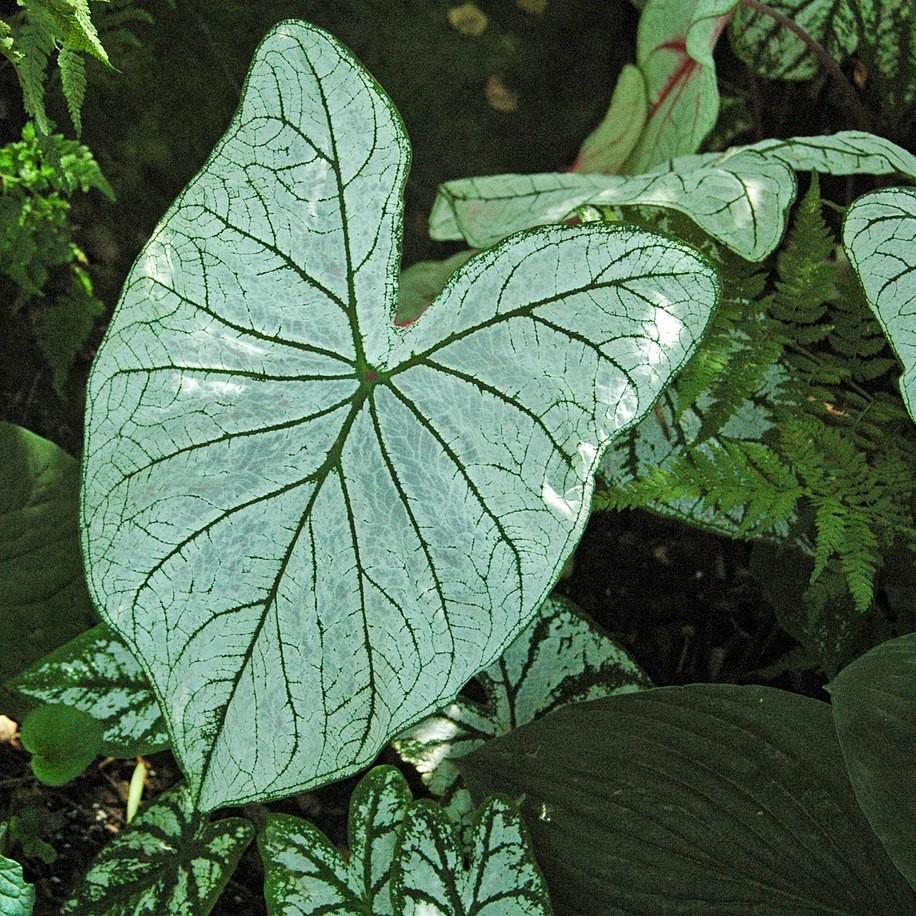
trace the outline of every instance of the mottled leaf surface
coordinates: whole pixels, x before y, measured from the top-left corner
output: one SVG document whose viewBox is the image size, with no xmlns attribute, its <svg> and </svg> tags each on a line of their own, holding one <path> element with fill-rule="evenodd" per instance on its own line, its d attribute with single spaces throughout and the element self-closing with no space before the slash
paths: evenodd
<svg viewBox="0 0 916 916">
<path fill-rule="evenodd" d="M 596 466 L 608 441 L 642 416 L 701 339 L 718 294 L 715 273 L 693 250 L 649 233 L 601 225 L 550 228 L 517 236 L 464 264 L 418 322 L 396 328 L 398 257 L 408 145 L 398 116 L 371 77 L 330 36 L 303 23 L 286 22 L 273 29 L 255 55 L 240 110 L 206 166 L 176 201 L 137 260 L 90 376 L 83 492 L 84 547 L 93 593 L 109 624 L 126 639 L 158 693 L 175 750 L 204 811 L 232 802 L 280 796 L 350 774 L 373 759 L 384 742 L 435 709 L 503 651 L 540 605 L 586 522 Z"/>
<path fill-rule="evenodd" d="M 83 575 L 78 538 L 78 465 L 68 454 L 49 441 L 13 424 L 0 423 L 0 618 L 3 622 L 3 650 L 0 654 L 0 681 L 5 681 L 52 648 L 68 640 L 95 622 Z"/>
<path fill-rule="evenodd" d="M 442 290 L 450 276 L 476 252 L 469 250 L 459 252 L 445 259 L 420 261 L 413 264 L 401 273 L 399 289 L 399 299 L 396 317 L 396 324 L 404 326 L 417 319 L 434 300 Z"/>
<path fill-rule="evenodd" d="M 466 239 L 471 246 L 484 247 L 520 229 L 563 220 L 579 206 L 648 205 L 673 209 L 688 216 L 712 236 L 749 260 L 761 260 L 776 248 L 785 230 L 788 211 L 796 195 L 795 174 L 783 163 L 749 151 L 720 162 L 703 161 L 696 167 L 630 177 L 559 173 L 493 176 L 453 180 L 441 185 L 430 219 L 430 233 L 435 239 Z"/>
<path fill-rule="evenodd" d="M 405 813 L 412 800 L 408 785 L 398 770 L 390 765 L 373 768 L 360 782 L 350 800 L 348 831 L 350 855 L 346 861 L 327 837 L 308 821 L 290 815 L 270 814 L 258 842 L 265 869 L 265 896 L 270 916 L 307 916 L 317 913 L 339 916 L 387 916 L 394 913 L 390 890 L 391 869 Z"/>
<path fill-rule="evenodd" d="M 835 726 L 854 792 L 862 810 L 896 866 L 916 891 L 916 727 L 916 635 L 912 633 L 876 646 L 842 670 L 829 685 Z"/>
<path fill-rule="evenodd" d="M 10 683 L 10 687 L 23 695 L 49 704 L 56 703 L 82 710 L 101 722 L 105 729 L 101 752 L 106 755 L 128 757 L 160 750 L 168 745 L 168 737 L 155 695 L 140 667 L 123 642 L 105 624 L 99 624 L 37 662 Z"/>
<path fill-rule="evenodd" d="M 908 188 L 890 188 L 865 195 L 854 202 L 847 213 L 843 233 L 845 250 L 860 278 L 867 300 L 904 368 L 900 381 L 901 395 L 911 416 L 916 420 L 916 190 Z"/>
<path fill-rule="evenodd" d="M 893 865 L 859 809 L 847 779 L 828 704 L 772 688 L 725 685 L 692 685 L 623 694 L 565 707 L 486 744 L 460 762 L 462 773 L 476 799 L 498 791 L 521 800 L 521 807 L 557 910 L 566 916 L 688 914 L 846 914 L 914 912 L 916 897 Z"/>
<path fill-rule="evenodd" d="M 651 682 L 628 654 L 566 598 L 552 596 L 543 603 L 536 617 L 495 663 L 476 676 L 488 699 L 485 705 L 460 697 L 432 717 L 415 726 L 392 742 L 400 755 L 417 769 L 432 792 L 440 796 L 450 791 L 459 775 L 453 760 L 470 752 L 487 740 L 507 732 L 567 703 L 649 687 Z"/>
<path fill-rule="evenodd" d="M 427 801 L 415 802 L 407 812 L 392 881 L 396 912 L 405 916 L 551 916 L 552 911 L 544 878 L 531 850 L 526 830 L 516 806 L 507 800 L 493 798 L 483 806 L 473 838 L 467 868 L 458 835 L 441 808 Z"/>
<path fill-rule="evenodd" d="M 206 816 L 195 811 L 190 792 L 183 786 L 161 796 L 135 819 L 132 824 L 105 846 L 94 861 L 75 894 L 64 906 L 63 916 L 205 916 L 210 912 L 255 832 L 252 825 L 242 818 L 227 818 L 210 823 Z"/>
<path fill-rule="evenodd" d="M 35 888 L 24 879 L 22 867 L 19 863 L 0 854 L 0 916 L 31 916 L 35 900 Z M 1 824 L 0 829 L 0 844 L 2 844 L 7 828 L 6 824 Z"/>
</svg>

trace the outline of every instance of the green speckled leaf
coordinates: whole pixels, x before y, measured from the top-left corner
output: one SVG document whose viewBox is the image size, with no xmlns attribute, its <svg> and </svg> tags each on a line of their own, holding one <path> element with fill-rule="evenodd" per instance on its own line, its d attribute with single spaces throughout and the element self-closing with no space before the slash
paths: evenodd
<svg viewBox="0 0 916 916">
<path fill-rule="evenodd" d="M 346 776 L 372 761 L 383 743 L 450 699 L 472 675 L 493 662 L 534 615 L 584 528 L 599 455 L 614 436 L 642 417 L 700 341 L 718 297 L 715 273 L 693 250 L 644 231 L 595 224 L 522 233 L 464 264 L 418 322 L 396 328 L 398 261 L 408 147 L 398 115 L 370 75 L 329 35 L 302 22 L 277 25 L 257 50 L 239 112 L 207 164 L 179 197 L 135 263 L 90 376 L 83 492 L 84 548 L 93 594 L 106 620 L 128 643 L 159 695 L 174 749 L 201 809 L 282 795 Z"/>
<path fill-rule="evenodd" d="M 492 176 L 454 180 L 441 186 L 430 219 L 430 233 L 435 239 L 466 239 L 470 245 L 484 247 L 520 229 L 563 220 L 579 206 L 648 205 L 672 209 L 687 215 L 712 236 L 749 260 L 762 260 L 777 247 L 785 229 L 788 212 L 797 192 L 794 173 L 783 163 L 750 151 L 718 163 L 705 161 L 697 167 L 630 177 L 589 175 L 572 173 Z"/>
<path fill-rule="evenodd" d="M 859 805 L 890 857 L 912 887 L 916 891 L 916 632 L 876 646 L 842 670 L 828 686 L 832 701 L 833 718 L 849 776 Z"/>
<path fill-rule="evenodd" d="M 417 768 L 431 792 L 440 795 L 451 792 L 459 775 L 453 760 L 472 751 L 486 740 L 505 733 L 567 703 L 650 687 L 650 681 L 630 656 L 568 600 L 552 596 L 544 602 L 537 616 L 496 662 L 476 676 L 488 699 L 485 706 L 461 697 L 397 738 L 393 743 L 400 756 Z"/>
<path fill-rule="evenodd" d="M 83 575 L 78 538 L 78 463 L 54 444 L 14 424 L 0 423 L 0 618 L 3 622 L 3 650 L 0 654 L 0 681 L 5 681 L 48 651 L 96 623 Z"/>
<path fill-rule="evenodd" d="M 128 757 L 161 750 L 168 745 L 168 737 L 155 696 L 143 672 L 123 642 L 104 625 L 100 624 L 41 659 L 8 685 L 21 694 L 46 703 L 57 703 L 82 710 L 101 722 L 104 727 L 104 737 L 101 752 L 106 755 Z"/>
<path fill-rule="evenodd" d="M 854 202 L 847 213 L 843 233 L 845 250 L 860 278 L 867 300 L 903 366 L 900 382 L 901 395 L 911 416 L 916 420 L 916 190 L 909 188 L 890 188 L 865 195 Z"/>
<path fill-rule="evenodd" d="M 19 863 L 0 854 L 0 916 L 31 916 L 35 900 L 35 888 L 24 879 L 22 867 Z M 0 850 L 7 828 L 6 824 L 0 824 Z"/>
<path fill-rule="evenodd" d="M 730 39 L 735 53 L 757 73 L 767 79 L 800 80 L 811 79 L 820 72 L 821 63 L 797 36 L 772 17 L 741 5 L 736 11 L 730 30 Z M 859 25 L 854 5 L 869 7 L 871 0 L 769 0 L 769 5 L 794 21 L 825 48 L 833 57 L 841 62 L 857 48 L 860 36 Z"/>
<path fill-rule="evenodd" d="M 270 814 L 258 842 L 265 869 L 265 896 L 270 916 L 308 916 L 317 912 L 331 916 L 389 916 L 394 913 L 390 893 L 391 868 L 404 815 L 412 799 L 405 779 L 395 767 L 381 766 L 373 769 L 360 782 L 351 797 L 348 830 L 350 854 L 347 862 L 323 833 L 307 821 L 290 815 Z"/>
<path fill-rule="evenodd" d="M 180 787 L 159 797 L 120 834 L 108 843 L 94 861 L 75 894 L 64 906 L 63 916 L 205 916 L 210 912 L 254 834 L 253 826 L 246 820 L 232 817 L 212 822 L 194 809 L 190 793 L 186 787 Z"/>
<path fill-rule="evenodd" d="M 466 868 L 463 851 L 456 832 L 441 808 L 427 801 L 415 802 L 407 812 L 392 880 L 396 911 L 404 916 L 552 916 L 546 883 L 530 848 L 527 832 L 516 806 L 506 800 L 495 798 L 485 802 L 474 834 Z"/>
</svg>

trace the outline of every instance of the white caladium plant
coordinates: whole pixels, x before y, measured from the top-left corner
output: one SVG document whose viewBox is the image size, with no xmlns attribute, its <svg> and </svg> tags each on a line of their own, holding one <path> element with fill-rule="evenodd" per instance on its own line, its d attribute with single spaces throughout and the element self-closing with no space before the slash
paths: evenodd
<svg viewBox="0 0 916 916">
<path fill-rule="evenodd" d="M 239 111 L 209 160 L 167 213 L 132 269 L 90 376 L 82 495 L 83 545 L 92 595 L 107 623 L 124 638 L 158 694 L 174 748 L 201 809 L 283 795 L 345 776 L 370 763 L 386 740 L 446 703 L 473 674 L 492 663 L 524 627 L 552 586 L 588 517 L 594 472 L 609 441 L 640 419 L 695 350 L 717 301 L 718 281 L 712 268 L 691 248 L 644 231 L 599 224 L 522 233 L 466 262 L 417 322 L 396 327 L 402 196 L 410 149 L 393 104 L 353 57 L 325 32 L 301 22 L 283 22 L 268 35 L 255 55 Z"/>
<path fill-rule="evenodd" d="M 307 821 L 290 815 L 270 814 L 258 842 L 265 867 L 265 896 L 270 916 L 327 913 L 343 916 L 546 916 L 552 914 L 545 881 L 531 852 L 527 833 L 515 804 L 495 797 L 481 807 L 467 856 L 450 821 L 441 808 L 427 801 L 414 802 L 404 777 L 392 766 L 379 766 L 367 773 L 351 796 L 348 831 L 349 859 L 344 858 L 325 835 Z"/>
</svg>

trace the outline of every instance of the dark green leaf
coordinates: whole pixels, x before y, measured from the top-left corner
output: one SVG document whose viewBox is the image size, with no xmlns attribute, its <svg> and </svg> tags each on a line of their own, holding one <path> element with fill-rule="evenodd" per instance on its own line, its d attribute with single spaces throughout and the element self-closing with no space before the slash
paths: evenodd
<svg viewBox="0 0 916 916">
<path fill-rule="evenodd" d="M 32 754 L 31 763 L 33 771 L 40 781 L 53 786 L 65 784 L 80 775 L 98 754 L 101 748 L 103 732 L 102 724 L 84 711 L 59 704 L 52 704 L 37 708 L 28 714 L 21 726 L 21 740 L 24 747 Z"/>
</svg>

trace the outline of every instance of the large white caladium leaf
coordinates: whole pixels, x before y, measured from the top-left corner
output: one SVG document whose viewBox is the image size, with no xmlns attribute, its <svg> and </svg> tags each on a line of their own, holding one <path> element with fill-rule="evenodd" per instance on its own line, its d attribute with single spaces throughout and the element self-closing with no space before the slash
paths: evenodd
<svg viewBox="0 0 916 916">
<path fill-rule="evenodd" d="M 845 250 L 860 278 L 866 298 L 904 368 L 900 381 L 901 395 L 911 416 L 916 420 L 916 190 L 909 188 L 890 188 L 865 195 L 854 202 L 847 213 L 843 233 Z"/>
<path fill-rule="evenodd" d="M 158 751 L 168 746 L 168 737 L 155 695 L 142 670 L 123 642 L 103 623 L 77 637 L 37 662 L 12 681 L 9 686 L 21 694 L 48 704 L 58 704 L 82 710 L 103 723 L 104 735 L 101 754 L 126 757 Z"/>
<path fill-rule="evenodd" d="M 327 913 L 336 916 L 392 916 L 394 912 L 390 890 L 391 869 L 405 814 L 413 799 L 407 782 L 395 767 L 379 766 L 370 771 L 358 784 L 350 799 L 348 830 L 349 857 L 345 860 L 333 844 L 319 829 L 299 817 L 270 813 L 258 843 L 265 869 L 265 898 L 270 916 L 289 916 L 295 914 Z"/>
<path fill-rule="evenodd" d="M 163 795 L 138 816 L 131 825 L 104 847 L 91 866 L 75 894 L 64 906 L 63 916 L 136 916 L 141 913 L 162 916 L 206 916 L 213 907 L 254 834 L 254 828 L 246 819 L 232 817 L 211 823 L 195 810 L 190 792 L 183 786 Z"/>
<path fill-rule="evenodd" d="M 417 769 L 430 790 L 439 796 L 450 792 L 459 776 L 454 760 L 471 752 L 485 741 L 508 732 L 567 703 L 650 687 L 651 682 L 629 655 L 567 599 L 553 595 L 543 603 L 537 615 L 495 663 L 476 676 L 488 699 L 485 705 L 460 697 L 392 742 L 400 755 Z"/>
<path fill-rule="evenodd" d="M 506 799 L 492 798 L 483 805 L 468 855 L 468 868 L 458 834 L 441 808 L 427 801 L 417 802 L 408 810 L 392 875 L 392 890 L 397 914 L 411 916 L 553 916 L 545 880 L 531 850 L 527 831 L 517 807 Z"/>
<path fill-rule="evenodd" d="M 490 176 L 453 180 L 441 186 L 430 217 L 430 234 L 439 240 L 466 239 L 470 245 L 484 247 L 518 230 L 565 219 L 579 206 L 650 205 L 676 210 L 693 219 L 704 231 L 753 262 L 765 258 L 778 244 L 785 229 L 787 215 L 796 194 L 795 174 L 783 163 L 750 151 L 730 158 L 727 162 L 702 161 L 697 167 L 629 177 L 562 173 Z"/>
<path fill-rule="evenodd" d="M 25 880 L 22 868 L 19 862 L 12 860 L 0 854 L 0 916 L 31 916 L 35 900 L 35 887 Z M 0 824 L 0 850 L 7 830 L 6 824 Z"/>
<path fill-rule="evenodd" d="M 273 29 L 255 55 L 240 110 L 205 167 L 181 194 L 137 260 L 90 376 L 83 492 L 84 549 L 92 592 L 108 623 L 125 638 L 159 694 L 175 751 L 203 808 L 282 795 L 344 776 L 371 762 L 384 742 L 442 704 L 503 651 L 541 603 L 585 525 L 597 462 L 612 437 L 639 420 L 696 347 L 718 297 L 715 273 L 694 251 L 649 233 L 600 225 L 552 228 L 515 237 L 464 264 L 421 318 L 404 329 L 394 326 L 407 142 L 393 105 L 355 60 L 328 35 L 304 23 L 286 22 Z"/>
</svg>

